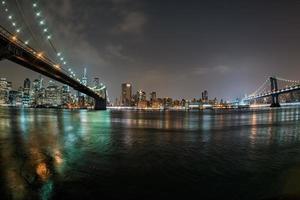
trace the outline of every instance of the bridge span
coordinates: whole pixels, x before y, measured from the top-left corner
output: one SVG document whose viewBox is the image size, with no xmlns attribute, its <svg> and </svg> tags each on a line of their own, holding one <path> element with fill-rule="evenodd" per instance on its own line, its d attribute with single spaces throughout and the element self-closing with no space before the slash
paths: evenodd
<svg viewBox="0 0 300 200">
<path fill-rule="evenodd" d="M 272 97 L 271 107 L 280 107 L 279 96 L 279 95 L 296 91 L 299 91 L 300 89 L 300 82 L 298 81 L 289 80 L 281 78 L 275 77 L 270 77 L 270 78 L 266 80 L 264 84 L 257 89 L 257 91 L 256 91 L 250 95 L 244 98 L 243 101 L 249 102 L 252 100 L 268 97 Z M 279 80 L 290 84 L 291 85 L 286 85 L 285 87 L 279 88 L 278 83 Z M 261 93 L 262 89 L 266 86 L 270 88 L 269 89 L 265 90 L 262 92 Z"/>
<path fill-rule="evenodd" d="M 42 54 L 19 39 L 0 25 L 0 60 L 6 59 L 18 64 L 22 66 L 46 76 L 57 81 L 67 85 L 78 91 L 87 95 L 95 99 L 95 110 L 106 110 L 106 96 L 102 97 L 88 87 L 84 85 L 79 81 L 68 75 L 68 73 L 58 65 Z"/>
</svg>

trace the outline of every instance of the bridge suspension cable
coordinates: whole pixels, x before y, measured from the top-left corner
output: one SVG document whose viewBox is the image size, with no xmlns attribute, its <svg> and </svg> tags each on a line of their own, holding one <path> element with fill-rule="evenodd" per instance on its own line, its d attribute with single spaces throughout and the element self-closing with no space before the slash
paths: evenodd
<svg viewBox="0 0 300 200">
<path fill-rule="evenodd" d="M 17 21 L 16 17 L 9 8 L 9 6 L 6 0 L 2 0 L 1 3 L 2 7 L 4 11 L 5 14 L 6 12 L 6 16 L 7 18 L 9 23 L 10 23 L 14 30 L 14 39 L 17 39 L 18 37 L 21 33 L 22 28 Z M 24 45 L 28 45 L 29 43 L 29 39 L 26 39 L 24 43 L 26 44 Z"/>
<path fill-rule="evenodd" d="M 258 91 L 261 91 L 266 85 L 269 81 L 269 79 L 266 79 L 265 81 L 257 90 L 250 94 L 250 96 L 254 96 L 260 92 Z"/>
<path fill-rule="evenodd" d="M 14 34 L 12 38 L 10 38 L 14 41 L 17 41 L 18 43 L 22 43 L 22 45 L 29 45 L 29 43 L 30 39 L 26 39 L 25 41 L 22 41 L 20 37 L 21 32 L 23 32 L 21 27 L 22 26 L 18 25 L 22 23 L 17 22 L 17 18 L 15 13 L 14 15 L 10 10 L 8 6 L 9 6 L 6 0 L 2 0 L 1 3 L 3 9 L 6 14 L 7 12 L 7 19 L 14 29 Z M 29 31 L 31 38 L 35 42 L 39 49 L 42 49 L 39 47 L 39 43 L 34 33 L 28 24 L 25 18 L 24 13 L 21 6 L 18 1 L 19 0 L 15 0 L 16 6 L 18 10 L 20 17 L 21 15 L 22 20 L 26 27 Z M 70 73 L 70 70 L 68 71 L 62 68 L 60 68 L 68 74 Z M 33 48 L 28 46 L 28 48 L 32 49 Z M 57 67 L 59 65 L 53 64 Z M 39 53 L 37 52 L 34 50 L 35 53 Z M 47 60 L 49 60 L 48 57 Z"/>
<path fill-rule="evenodd" d="M 300 81 L 298 80 L 290 80 L 279 77 L 276 77 L 276 79 L 282 81 L 290 83 L 293 83 L 300 84 Z"/>
<path fill-rule="evenodd" d="M 37 1 L 36 0 L 32 0 L 32 6 L 34 14 L 34 15 L 37 19 L 37 22 L 38 24 L 41 28 L 42 33 L 45 37 L 54 53 L 55 53 L 55 57 L 57 57 L 61 65 L 62 70 L 63 69 L 69 73 L 71 77 L 76 78 L 76 75 L 70 67 L 67 67 L 67 62 L 65 58 L 62 53 L 63 52 L 58 51 L 53 41 L 52 36 L 54 34 L 50 34 L 50 31 L 46 23 L 47 20 L 43 16 L 42 12 Z M 64 69 L 64 67 L 66 67 L 69 69 Z M 80 81 L 79 78 L 78 81 Z"/>
<path fill-rule="evenodd" d="M 14 1 L 16 5 L 18 14 L 21 18 L 22 23 L 17 23 L 17 15 L 14 15 L 8 7 L 7 0 L 0 0 L 2 6 L 4 11 L 7 15 L 8 22 L 11 24 L 14 29 L 14 32 L 12 40 L 27 49 L 28 49 L 37 56 L 41 58 L 42 53 L 37 51 L 29 46 L 29 41 L 36 43 L 38 49 L 41 49 L 40 44 L 38 38 L 35 33 L 27 22 L 22 4 L 17 0 Z M 67 66 L 67 62 L 61 51 L 58 51 L 53 41 L 52 35 L 49 30 L 46 23 L 46 19 L 39 7 L 38 0 L 32 0 L 32 5 L 33 14 L 37 20 L 36 21 L 39 26 L 43 36 L 49 44 L 54 53 L 54 58 L 57 58 L 60 65 L 56 64 L 57 63 L 50 60 L 47 56 L 43 56 L 43 59 L 51 63 L 52 66 L 60 69 L 70 76 L 76 80 L 81 83 L 81 80 L 78 78 L 76 78 L 76 74 L 74 72 L 71 68 Z M 31 39 L 22 40 L 18 37 L 21 33 L 25 33 L 24 31 L 20 31 L 24 29 L 20 25 L 23 24 L 29 32 Z M 67 69 L 63 68 L 66 67 Z"/>
<path fill-rule="evenodd" d="M 19 13 L 22 19 L 22 21 L 25 25 L 28 30 L 31 37 L 34 42 L 35 42 L 36 48 L 41 49 L 40 45 L 37 39 L 37 37 L 34 32 L 31 28 L 29 24 L 28 24 L 24 13 L 21 5 L 18 0 L 15 0 L 16 5 Z"/>
</svg>

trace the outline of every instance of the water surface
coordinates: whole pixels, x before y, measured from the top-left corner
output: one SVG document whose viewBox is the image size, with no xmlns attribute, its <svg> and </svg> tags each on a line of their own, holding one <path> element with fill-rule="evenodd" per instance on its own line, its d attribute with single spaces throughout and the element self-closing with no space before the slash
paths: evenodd
<svg viewBox="0 0 300 200">
<path fill-rule="evenodd" d="M 169 198 L 192 199 L 230 199 L 234 200 L 267 199 L 284 195 L 300 196 L 300 108 L 295 106 L 290 108 L 217 112 L 172 112 L 118 111 L 79 111 L 35 109 L 0 109 L 0 185 L 1 199 L 165 199 Z"/>
</svg>

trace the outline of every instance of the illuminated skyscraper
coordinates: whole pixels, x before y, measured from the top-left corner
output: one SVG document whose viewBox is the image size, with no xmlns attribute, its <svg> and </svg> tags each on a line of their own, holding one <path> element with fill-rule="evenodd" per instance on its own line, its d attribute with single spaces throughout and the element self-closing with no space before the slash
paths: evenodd
<svg viewBox="0 0 300 200">
<path fill-rule="evenodd" d="M 86 86 L 87 86 L 87 81 L 88 83 L 87 76 L 87 70 L 88 69 L 84 68 L 84 74 L 82 78 L 82 84 Z"/>
<path fill-rule="evenodd" d="M 122 100 L 122 105 L 125 106 L 131 106 L 132 92 L 132 85 L 128 83 L 123 83 L 121 87 L 122 87 L 122 92 L 121 96 Z"/>
<path fill-rule="evenodd" d="M 7 78 L 1 78 L 0 81 L 0 104 L 6 104 L 8 102 L 9 96 L 9 86 L 8 86 L 9 84 L 6 79 Z"/>
<path fill-rule="evenodd" d="M 56 107 L 61 105 L 61 94 L 59 88 L 54 81 L 50 80 L 46 89 L 45 94 L 45 104 L 48 106 L 53 107 L 51 106 Z"/>
<path fill-rule="evenodd" d="M 28 106 L 30 105 L 30 94 L 31 82 L 27 77 L 24 81 L 23 88 L 23 105 Z"/>
<path fill-rule="evenodd" d="M 146 101 L 146 92 L 142 90 L 138 90 L 140 91 L 137 91 L 136 97 L 136 101 Z"/>
</svg>

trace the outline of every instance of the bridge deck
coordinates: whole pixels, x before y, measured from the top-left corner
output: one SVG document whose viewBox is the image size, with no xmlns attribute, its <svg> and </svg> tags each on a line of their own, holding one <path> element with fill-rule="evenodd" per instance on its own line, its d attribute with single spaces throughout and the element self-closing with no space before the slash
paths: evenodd
<svg viewBox="0 0 300 200">
<path fill-rule="evenodd" d="M 37 51 L 20 40 L 16 38 L 9 32 L 4 28 L 0 25 L 0 59 L 4 58 L 21 65 L 27 68 L 51 78 L 64 84 L 68 85 L 78 91 L 96 99 L 105 100 L 96 93 L 92 90 L 75 79 L 69 76 L 63 69 L 58 66 L 48 58 L 41 55 Z"/>
<path fill-rule="evenodd" d="M 276 91 L 270 92 L 265 93 L 254 96 L 252 96 L 244 99 L 247 100 L 252 100 L 260 98 L 268 97 L 274 95 L 278 95 L 286 93 L 295 91 L 300 90 L 300 85 L 296 85 L 286 88 L 280 89 Z"/>
</svg>

